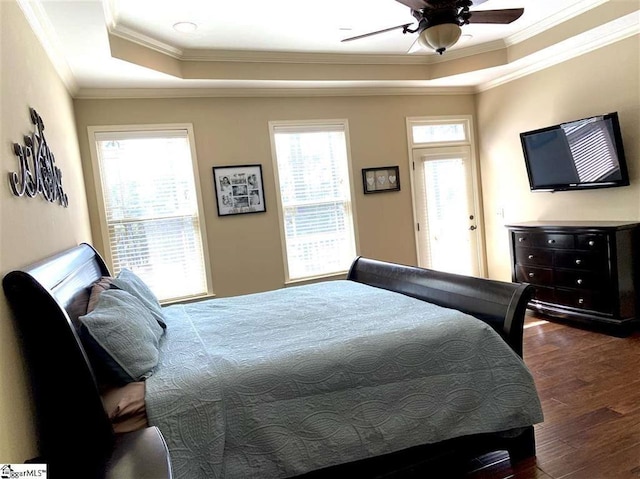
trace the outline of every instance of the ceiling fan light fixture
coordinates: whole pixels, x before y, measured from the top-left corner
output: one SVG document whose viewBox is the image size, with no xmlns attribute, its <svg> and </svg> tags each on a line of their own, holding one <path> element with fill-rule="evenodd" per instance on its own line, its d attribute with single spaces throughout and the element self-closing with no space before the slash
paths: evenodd
<svg viewBox="0 0 640 479">
<path fill-rule="evenodd" d="M 444 51 L 454 45 L 459 39 L 461 35 L 461 30 L 460 26 L 454 23 L 444 23 L 429 27 L 421 32 L 418 38 L 419 43 L 426 48 L 430 48 L 434 50 L 441 55 L 445 52 Z"/>
</svg>

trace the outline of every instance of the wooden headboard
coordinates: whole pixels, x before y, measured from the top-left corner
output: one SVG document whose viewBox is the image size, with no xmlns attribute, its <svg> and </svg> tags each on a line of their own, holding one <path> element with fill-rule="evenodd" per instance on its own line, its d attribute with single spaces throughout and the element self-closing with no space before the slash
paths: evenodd
<svg viewBox="0 0 640 479">
<path fill-rule="evenodd" d="M 91 284 L 103 275 L 108 275 L 108 270 L 101 258 L 91 246 L 83 244 L 23 269 L 11 272 L 3 278 L 4 291 L 15 317 L 26 355 L 36 408 L 36 414 L 41 461 L 48 463 L 51 470 L 61 470 L 64 466 L 87 472 L 86 477 L 95 477 L 111 455 L 115 437 L 111 424 L 103 408 L 94 373 L 72 322 L 79 315 L 85 313 Z"/>
</svg>

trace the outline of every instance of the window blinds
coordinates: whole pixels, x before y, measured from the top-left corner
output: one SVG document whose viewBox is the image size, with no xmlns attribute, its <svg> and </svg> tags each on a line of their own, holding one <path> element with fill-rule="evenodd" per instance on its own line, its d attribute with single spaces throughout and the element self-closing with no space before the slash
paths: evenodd
<svg viewBox="0 0 640 479">
<path fill-rule="evenodd" d="M 288 275 L 289 280 L 323 275 L 346 271 L 355 257 L 355 246 L 346 141 L 344 125 L 325 124 L 327 125 L 277 126 L 273 128 L 277 170 L 279 181 Z"/>
<path fill-rule="evenodd" d="M 127 267 L 141 277 L 162 301 L 207 294 L 207 285 L 198 204 L 188 132 L 184 130 L 167 131 L 97 132 L 95 136 L 97 149 L 103 200 L 113 273 Z"/>
</svg>

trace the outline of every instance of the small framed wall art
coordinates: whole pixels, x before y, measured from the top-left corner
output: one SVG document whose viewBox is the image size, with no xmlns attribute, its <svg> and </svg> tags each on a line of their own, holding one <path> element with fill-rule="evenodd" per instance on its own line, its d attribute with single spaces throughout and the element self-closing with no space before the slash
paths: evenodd
<svg viewBox="0 0 640 479">
<path fill-rule="evenodd" d="M 362 169 L 364 194 L 394 191 L 400 191 L 399 166 L 388 166 L 390 167 L 368 168 Z"/>
<path fill-rule="evenodd" d="M 214 184 L 216 195 L 218 216 L 265 212 L 266 208 L 261 164 L 254 165 L 213 167 Z"/>
</svg>

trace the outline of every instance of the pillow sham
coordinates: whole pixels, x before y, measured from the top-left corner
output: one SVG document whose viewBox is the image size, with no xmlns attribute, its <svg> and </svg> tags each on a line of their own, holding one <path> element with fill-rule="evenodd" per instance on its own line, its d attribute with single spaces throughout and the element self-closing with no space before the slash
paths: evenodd
<svg viewBox="0 0 640 479">
<path fill-rule="evenodd" d="M 94 311 L 80 317 L 80 337 L 85 345 L 92 360 L 96 365 L 97 373 L 103 383 L 118 385 L 143 380 L 150 376 L 159 359 L 159 342 L 164 331 L 143 303 L 128 292 L 117 289 L 110 289 L 101 293 Z"/>
<path fill-rule="evenodd" d="M 145 382 L 132 382 L 124 386 L 110 388 L 102 392 L 101 396 L 104 408 L 110 420 L 115 433 L 117 434 L 134 431 L 145 428 L 149 426 L 146 412 L 145 393 Z"/>
<path fill-rule="evenodd" d="M 112 280 L 112 285 L 123 290 L 128 292 L 140 300 L 149 310 L 160 326 L 165 329 L 166 325 L 162 309 L 157 298 L 145 282 L 129 269 L 122 269 L 116 278 Z"/>
<path fill-rule="evenodd" d="M 98 302 L 100 296 L 103 292 L 108 290 L 114 287 L 112 284 L 114 278 L 105 276 L 103 276 L 97 281 L 92 285 L 88 302 L 86 313 L 89 313 L 94 310 Z"/>
</svg>

